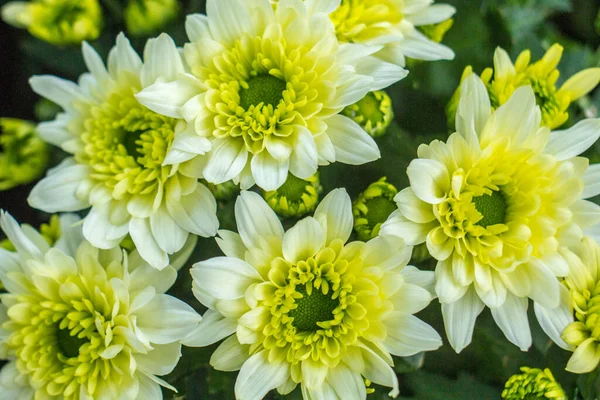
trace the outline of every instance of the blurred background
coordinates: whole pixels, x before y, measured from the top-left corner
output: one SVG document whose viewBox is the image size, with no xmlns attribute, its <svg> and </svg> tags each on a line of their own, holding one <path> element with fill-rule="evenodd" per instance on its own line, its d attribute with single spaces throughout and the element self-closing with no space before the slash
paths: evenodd
<svg viewBox="0 0 600 400">
<path fill-rule="evenodd" d="M 538 60 L 552 44 L 557 42 L 564 46 L 564 55 L 558 68 L 561 72 L 559 83 L 582 69 L 600 65 L 600 0 L 448 0 L 457 10 L 453 25 L 442 41 L 456 52 L 455 60 L 411 64 L 409 77 L 386 90 L 392 99 L 395 118 L 386 135 L 377 140 L 382 152 L 382 160 L 358 168 L 339 164 L 320 169 L 324 194 L 337 187 L 345 187 L 353 198 L 369 185 L 384 176 L 400 190 L 407 185 L 406 167 L 415 156 L 418 145 L 437 138 L 445 139 L 450 131 L 445 117 L 445 107 L 458 85 L 463 69 L 470 64 L 476 74 L 491 66 L 494 49 L 500 45 L 515 59 L 522 50 L 531 49 L 532 60 Z M 458 356 L 447 344 L 436 352 L 397 360 L 396 368 L 401 384 L 401 398 L 418 400 L 499 399 L 505 381 L 522 366 L 549 367 L 571 398 L 595 399 L 600 397 L 600 380 L 597 372 L 581 376 L 565 373 L 564 367 L 570 354 L 553 345 L 531 317 L 534 344 L 528 353 L 523 353 L 504 338 L 486 309 L 476 325 L 473 343 Z M 53 104 L 39 101 L 26 82 L 31 75 L 48 73 L 75 81 L 85 70 L 79 45 L 53 45 L 34 37 L 25 29 L 17 29 L 0 21 L 0 117 L 10 117 L 36 121 L 52 119 L 58 110 Z M 207 365 L 213 346 L 205 349 L 185 349 L 181 362 L 167 380 L 179 389 L 179 394 L 165 393 L 167 399 L 233 399 L 233 385 L 237 374 L 212 371 Z M 155 32 L 129 32 L 125 25 L 126 0 L 102 0 L 103 25 L 100 37 L 90 42 L 104 58 L 113 44 L 117 33 L 125 30 L 138 51 L 142 51 L 146 38 L 162 31 L 168 32 L 180 46 L 185 43 L 184 18 L 187 13 L 204 12 L 205 0 L 179 1 L 175 15 Z M 48 220 L 48 215 L 28 208 L 26 198 L 34 183 L 0 192 L 0 208 L 7 210 L 20 221 L 37 226 Z M 568 125 L 584 117 L 597 116 L 600 109 L 600 89 L 572 104 Z M 204 312 L 192 295 L 189 275 L 184 269 L 171 292 Z M 189 264 L 221 254 L 212 239 L 201 239 Z M 439 303 L 434 302 L 418 316 L 427 321 L 444 336 Z M 219 216 L 223 229 L 235 229 L 231 200 L 219 203 Z M 598 144 L 585 154 L 594 162 L 600 161 L 600 148 Z M 387 389 L 378 388 L 369 398 L 378 400 L 387 398 Z M 50 165 L 58 163 L 65 155 L 54 147 Z M 288 396 L 270 395 L 270 398 L 302 399 L 297 391 Z M 426 261 L 417 264 L 420 268 L 433 269 L 434 263 Z"/>
</svg>

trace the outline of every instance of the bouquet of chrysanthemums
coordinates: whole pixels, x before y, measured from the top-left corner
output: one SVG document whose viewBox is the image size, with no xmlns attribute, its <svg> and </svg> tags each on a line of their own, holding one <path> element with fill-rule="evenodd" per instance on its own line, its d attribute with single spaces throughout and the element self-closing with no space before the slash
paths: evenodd
<svg viewBox="0 0 600 400">
<path fill-rule="evenodd" d="M 292 399 L 315 400 L 441 399 L 598 399 L 600 395 L 600 217 L 600 147 L 600 90 L 600 23 L 599 4 L 592 0 L 455 0 L 443 5 L 430 0 L 32 0 L 3 2 L 0 43 L 17 43 L 1 53 L 10 63 L 0 119 L 0 226 L 5 237 L 0 243 L 0 400 L 231 400 Z"/>
</svg>

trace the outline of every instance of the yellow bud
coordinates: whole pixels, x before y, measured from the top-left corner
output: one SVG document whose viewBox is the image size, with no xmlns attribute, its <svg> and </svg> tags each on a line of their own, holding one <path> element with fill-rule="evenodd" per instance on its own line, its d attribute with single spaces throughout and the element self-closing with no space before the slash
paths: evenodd
<svg viewBox="0 0 600 400">
<path fill-rule="evenodd" d="M 537 368 L 521 367 L 521 374 L 516 374 L 510 377 L 506 383 L 505 388 L 502 393 L 502 399 L 507 400 L 546 399 L 563 400 L 568 399 L 564 391 L 558 382 L 557 382 L 548 368 L 542 370 Z"/>
<path fill-rule="evenodd" d="M 154 33 L 161 31 L 165 26 L 176 18 L 179 11 L 179 3 L 175 0 L 129 0 L 125 12 L 125 22 L 128 32 L 135 36 L 148 36 Z"/>
<path fill-rule="evenodd" d="M 354 228 L 360 240 L 367 241 L 377 236 L 381 226 L 393 211 L 397 208 L 393 199 L 398 192 L 396 188 L 392 185 L 384 177 L 373 183 L 369 187 L 356 198 L 353 204 Z"/>
</svg>

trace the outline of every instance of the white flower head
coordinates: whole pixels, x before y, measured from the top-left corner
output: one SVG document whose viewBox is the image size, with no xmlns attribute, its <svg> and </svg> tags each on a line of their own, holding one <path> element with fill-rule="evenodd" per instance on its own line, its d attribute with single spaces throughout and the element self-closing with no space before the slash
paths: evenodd
<svg viewBox="0 0 600 400">
<path fill-rule="evenodd" d="M 211 365 L 218 370 L 240 372 L 235 385 L 236 398 L 243 400 L 260 400 L 273 388 L 286 395 L 300 383 L 304 399 L 365 400 L 367 395 L 364 379 L 393 388 L 389 395 L 398 396 L 398 382 L 393 367 L 392 355 L 407 356 L 423 351 L 435 350 L 442 345 L 441 339 L 436 331 L 413 315 L 427 306 L 432 298 L 433 280 L 433 272 L 422 272 L 408 265 L 412 248 L 396 237 L 378 237 L 368 242 L 347 242 L 353 227 L 351 201 L 344 189 L 337 189 L 326 196 L 311 217 L 304 218 L 286 232 L 274 212 L 257 193 L 244 191 L 236 202 L 235 213 L 239 234 L 221 230 L 217 240 L 225 256 L 197 263 L 192 270 L 194 295 L 209 309 L 197 330 L 182 341 L 189 346 L 206 346 L 226 338 L 212 355 Z"/>
<path fill-rule="evenodd" d="M 429 61 L 442 60 L 450 60 L 454 58 L 454 52 L 449 48 L 428 38 L 418 27 L 439 24 L 451 18 L 456 11 L 454 7 L 446 4 L 433 4 L 435 0 L 341 0 L 341 3 L 329 0 L 330 4 L 339 3 L 339 6 L 329 15 L 335 26 L 337 38 L 342 42 L 357 43 L 377 49 L 376 56 L 382 59 L 400 66 L 405 66 L 407 57 L 412 59 Z M 328 3 L 320 0 L 305 0 L 310 3 Z"/>
<path fill-rule="evenodd" d="M 451 344 L 458 353 L 470 343 L 476 318 L 486 305 L 490 308 L 494 319 L 509 340 L 525 351 L 532 345 L 527 315 L 528 298 L 545 307 L 554 308 L 559 304 L 559 278 L 569 272 L 562 250 L 581 239 L 585 230 L 600 222 L 600 207 L 585 199 L 600 193 L 597 165 L 588 168 L 589 160 L 579 156 L 600 137 L 600 119 L 590 119 L 580 122 L 568 130 L 552 132 L 541 124 L 541 113 L 532 89 L 528 86 L 519 88 L 507 102 L 492 113 L 486 88 L 478 76 L 472 75 L 464 82 L 456 119 L 456 131 L 445 143 L 437 140 L 418 148 L 419 158 L 412 161 L 407 170 L 411 185 L 396 196 L 398 208 L 381 228 L 381 233 L 399 236 L 412 246 L 425 242 L 430 253 L 438 262 L 436 268 L 436 292 L 440 300 L 447 334 Z"/>
<path fill-rule="evenodd" d="M 386 87 L 404 77 L 407 72 L 399 67 L 372 57 L 375 49 L 356 44 L 340 44 L 337 39 L 324 2 L 281 1 L 275 12 L 269 0 L 207 0 L 207 15 L 189 15 L 185 26 L 190 40 L 183 50 L 190 72 L 171 82 L 158 82 L 136 95 L 140 102 L 155 111 L 169 117 L 183 119 L 193 126 L 198 136 L 210 140 L 212 147 L 207 157 L 197 158 L 197 174 L 212 183 L 219 184 L 233 179 L 246 189 L 255 184 L 266 190 L 275 190 L 285 182 L 289 172 L 301 179 L 307 179 L 316 173 L 318 166 L 336 162 L 358 165 L 380 158 L 379 149 L 371 137 L 352 120 L 339 114 L 345 107 L 358 101 L 370 91 Z"/>
<path fill-rule="evenodd" d="M 143 261 L 136 251 L 129 255 L 118 247 L 107 250 L 99 250 L 83 239 L 80 224 L 66 226 L 56 247 L 50 247 L 44 238 L 31 227 L 18 225 L 12 217 L 2 211 L 0 225 L 17 251 L 0 250 L 0 279 L 8 292 L 0 295 L 0 357 L 9 361 L 0 372 L 0 397 L 5 399 L 28 400 L 35 398 L 88 399 L 162 399 L 161 386 L 175 390 L 158 377 L 172 372 L 181 355 L 181 339 L 196 328 L 201 318 L 190 306 L 165 293 L 175 281 L 177 273 L 171 265 L 159 271 Z M 75 215 L 61 221 L 77 222 Z"/>
<path fill-rule="evenodd" d="M 38 128 L 41 138 L 72 154 L 35 186 L 28 199 L 30 205 L 48 212 L 75 211 L 91 207 L 89 214 L 84 218 L 83 234 L 95 247 L 106 249 L 115 247 L 129 234 L 143 258 L 155 268 L 165 268 L 169 263 L 169 255 L 181 250 L 190 234 L 208 237 L 216 234 L 218 223 L 216 216 L 216 203 L 210 191 L 196 179 L 192 158 L 210 149 L 210 141 L 187 131 L 189 127 L 183 122 L 157 114 L 145 108 L 134 98 L 137 92 L 157 82 L 169 82 L 184 71 L 184 64 L 171 38 L 166 35 L 147 41 L 143 62 L 122 33 L 109 55 L 107 69 L 93 47 L 83 43 L 83 56 L 90 72 L 82 75 L 77 84 L 52 76 L 35 76 L 30 81 L 34 91 L 60 105 L 64 110 L 54 121 L 42 123 Z"/>
</svg>

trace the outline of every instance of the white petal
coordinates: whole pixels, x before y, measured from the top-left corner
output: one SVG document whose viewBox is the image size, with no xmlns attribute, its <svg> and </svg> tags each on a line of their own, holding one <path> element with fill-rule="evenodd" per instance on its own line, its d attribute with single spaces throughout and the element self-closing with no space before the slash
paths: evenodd
<svg viewBox="0 0 600 400">
<path fill-rule="evenodd" d="M 337 367 L 330 369 L 327 377 L 327 381 L 331 386 L 338 398 L 338 399 L 349 400 L 363 400 L 367 398 L 366 389 L 364 382 L 360 374 L 349 369 L 341 362 Z"/>
<path fill-rule="evenodd" d="M 60 230 L 60 238 L 55 242 L 54 246 L 62 251 L 67 255 L 74 256 L 79 245 L 83 242 L 84 238 L 82 230 L 81 219 L 77 214 L 63 214 L 59 216 Z"/>
<path fill-rule="evenodd" d="M 295 144 L 291 155 L 289 167 L 290 172 L 301 179 L 306 179 L 315 174 L 318 167 L 318 153 L 315 141 L 312 135 L 308 129 L 304 127 L 300 127 L 297 131 Z"/>
<path fill-rule="evenodd" d="M 173 371 L 181 356 L 181 345 L 179 342 L 175 342 L 164 345 L 153 345 L 154 349 L 146 354 L 135 354 L 135 360 L 139 369 L 147 374 L 158 375 L 166 375 Z"/>
<path fill-rule="evenodd" d="M 340 4 L 340 0 L 305 0 L 306 8 L 312 13 L 317 13 L 322 12 L 328 14 L 334 11 Z"/>
<path fill-rule="evenodd" d="M 209 154 L 209 161 L 203 172 L 205 179 L 210 182 L 217 184 L 226 182 L 238 176 L 244 168 L 248 159 L 248 153 L 243 140 L 225 139 L 220 140 L 215 140 L 212 144 L 212 149 Z"/>
<path fill-rule="evenodd" d="M 577 224 L 582 228 L 586 228 L 600 223 L 600 206 L 597 204 L 590 201 L 584 200 L 578 200 L 571 206 L 571 210 L 573 213 L 573 221 Z"/>
<path fill-rule="evenodd" d="M 415 195 L 412 189 L 409 187 L 402 190 L 395 196 L 394 200 L 397 204 L 403 216 L 412 221 L 418 223 L 427 223 L 432 221 L 436 218 L 433 212 L 433 207 L 429 203 L 424 202 Z"/>
<path fill-rule="evenodd" d="M 150 226 L 154 237 L 157 243 L 162 250 L 169 254 L 175 253 L 181 249 L 185 243 L 188 236 L 188 232 L 181 228 L 175 220 L 170 215 L 164 206 L 159 208 L 156 212 L 151 215 L 150 220 Z"/>
<path fill-rule="evenodd" d="M 546 308 L 534 301 L 534 306 L 535 314 L 540 325 L 544 331 L 550 338 L 552 341 L 563 349 L 572 351 L 573 347 L 566 343 L 562 338 L 562 334 L 567 326 L 574 321 L 573 311 L 571 305 L 571 301 L 569 291 L 564 285 L 560 285 L 560 295 L 561 301 L 558 307 L 551 309 Z"/>
<path fill-rule="evenodd" d="M 132 46 L 130 42 L 122 32 L 117 36 L 116 45 L 109 53 L 108 60 L 108 69 L 113 79 L 117 80 L 122 71 L 128 71 L 137 74 L 142 66 L 142 62 L 139 56 Z"/>
<path fill-rule="evenodd" d="M 534 133 L 539 129 L 540 113 L 539 107 L 536 106 L 536 101 L 533 89 L 529 86 L 524 86 L 519 88 L 514 92 L 506 103 L 498 108 L 494 115 L 496 124 L 494 134 L 504 137 L 511 138 L 511 144 L 514 146 L 519 146 L 527 140 Z"/>
<path fill-rule="evenodd" d="M 494 53 L 494 69 L 495 79 L 505 79 L 509 77 L 513 76 L 517 73 L 508 53 L 504 49 L 497 47 Z"/>
<path fill-rule="evenodd" d="M 237 378 L 235 385 L 235 390 L 236 398 L 240 400 L 262 400 L 269 391 L 276 388 L 286 382 L 289 375 L 289 368 L 288 363 L 272 364 L 268 362 L 268 351 L 264 350 L 249 358 L 243 365 Z"/>
<path fill-rule="evenodd" d="M 435 291 L 434 287 L 435 283 L 435 276 L 433 271 L 422 271 L 415 267 L 410 265 L 408 265 L 402 269 L 401 273 L 405 280 L 405 282 L 421 287 L 428 291 L 432 297 L 432 299 L 435 298 Z"/>
<path fill-rule="evenodd" d="M 435 228 L 435 223 L 425 224 L 416 223 L 404 217 L 399 210 L 394 211 L 382 225 L 380 229 L 380 235 L 392 235 L 403 238 L 407 245 L 413 246 L 425 242 L 427 235 L 431 229 Z"/>
<path fill-rule="evenodd" d="M 340 115 L 335 115 L 326 120 L 328 126 L 327 133 L 335 149 L 336 161 L 352 165 L 359 165 L 380 159 L 380 152 L 374 140 L 356 123 L 347 117 Z"/>
<path fill-rule="evenodd" d="M 110 222 L 110 202 L 101 206 L 93 207 L 83 221 L 83 234 L 87 240 L 95 246 L 101 249 L 109 249 L 117 246 L 120 242 L 127 234 L 129 230 L 128 222 L 121 225 L 115 225 Z"/>
<path fill-rule="evenodd" d="M 432 295 L 424 288 L 410 283 L 404 283 L 398 292 L 390 299 L 395 305 L 395 310 L 409 314 L 414 314 L 422 310 L 428 306 L 432 299 Z"/>
<path fill-rule="evenodd" d="M 165 344 L 180 340 L 196 328 L 201 319 L 200 315 L 195 312 L 191 307 L 182 301 L 174 297 L 163 294 L 157 294 L 154 298 L 143 307 L 135 312 L 137 319 L 137 326 L 151 342 L 159 344 Z"/>
<path fill-rule="evenodd" d="M 339 188 L 330 192 L 320 203 L 314 213 L 314 218 L 321 223 L 326 233 L 326 245 L 336 239 L 340 239 L 345 243 L 348 239 L 352 231 L 353 225 L 352 207 L 350 197 L 344 188 Z"/>
<path fill-rule="evenodd" d="M 208 16 L 201 14 L 190 14 L 186 17 L 185 26 L 186 32 L 188 36 L 190 42 L 194 42 L 199 40 L 205 37 L 209 37 L 210 31 L 208 25 Z"/>
<path fill-rule="evenodd" d="M 228 44 L 233 44 L 233 42 L 246 34 L 253 32 L 248 6 L 235 0 L 220 0 L 216 1 L 210 0 L 206 4 L 206 15 L 208 15 L 208 23 L 213 37 L 218 41 Z"/>
<path fill-rule="evenodd" d="M 136 247 L 143 259 L 149 263 L 153 267 L 159 269 L 165 268 L 169 263 L 168 254 L 161 249 L 153 235 L 151 229 L 149 219 L 132 218 L 129 224 L 129 231 L 132 239 Z"/>
<path fill-rule="evenodd" d="M 579 155 L 585 151 L 595 143 L 600 136 L 600 119 L 584 119 L 572 127 L 566 130 L 554 131 L 551 134 L 545 150 L 546 153 L 554 155 L 558 161 L 562 161 Z"/>
<path fill-rule="evenodd" d="M 395 46 L 402 51 L 404 55 L 410 58 L 429 61 L 442 60 L 450 60 L 454 59 L 454 52 L 449 48 L 441 44 L 432 41 L 416 30 L 414 30 Z"/>
<path fill-rule="evenodd" d="M 78 211 L 90 206 L 88 199 L 80 199 L 77 195 L 77 190 L 82 181 L 88 177 L 90 173 L 89 166 L 76 164 L 55 170 L 45 178 L 38 182 L 32 190 L 27 200 L 31 207 L 40 209 L 48 213 Z"/>
<path fill-rule="evenodd" d="M 392 368 L 382 358 L 369 348 L 365 346 L 360 346 L 362 347 L 361 351 L 365 365 L 364 371 L 362 374 L 365 378 L 375 383 L 383 386 L 392 387 L 392 391 L 388 394 L 392 397 L 396 397 L 399 393 L 399 386 L 396 374 Z"/>
<path fill-rule="evenodd" d="M 412 315 L 399 312 L 394 312 L 389 315 L 385 322 L 386 329 L 388 334 L 384 342 L 386 349 L 391 353 L 395 355 L 404 357 L 412 355 L 422 351 L 432 351 L 437 349 L 442 346 L 442 340 L 440 336 L 431 326 Z"/>
<path fill-rule="evenodd" d="M 194 192 L 188 195 L 182 197 L 177 201 L 167 201 L 167 208 L 170 214 L 177 223 L 185 230 L 197 235 L 204 237 L 211 237 L 215 235 L 219 225 L 219 222 L 216 215 L 217 207 L 215 198 L 209 190 L 203 185 L 198 183 Z"/>
<path fill-rule="evenodd" d="M 210 345 L 219 341 L 226 337 L 235 333 L 237 326 L 237 320 L 226 318 L 216 311 L 212 310 L 208 310 L 204 315 L 200 323 L 194 330 L 190 332 L 182 339 L 182 343 L 186 346 L 193 347 L 202 347 Z"/>
<path fill-rule="evenodd" d="M 177 277 L 177 272 L 173 267 L 168 267 L 160 271 L 146 264 L 143 264 L 134 269 L 130 274 L 130 279 L 129 290 L 132 295 L 139 291 L 149 287 L 154 287 L 157 294 L 158 293 L 164 293 L 174 284 Z"/>
<path fill-rule="evenodd" d="M 260 280 L 260 276 L 256 270 L 250 265 L 244 261 L 235 258 L 223 257 L 216 257 L 195 264 L 191 271 L 195 283 L 203 290 L 218 299 L 236 299 L 244 297 L 247 288 L 252 284 Z"/>
<path fill-rule="evenodd" d="M 67 111 L 75 111 L 74 104 L 77 100 L 83 100 L 83 95 L 79 87 L 74 83 L 57 77 L 46 75 L 39 75 L 30 78 L 29 82 L 34 92 L 48 99 L 57 104 Z"/>
<path fill-rule="evenodd" d="M 289 168 L 289 159 L 279 161 L 274 158 L 266 151 L 262 151 L 262 152 L 253 156 L 251 162 L 251 166 L 252 174 L 258 186 L 264 190 L 268 191 L 278 189 L 287 179 Z"/>
<path fill-rule="evenodd" d="M 147 87 L 155 83 L 159 78 L 166 82 L 176 80 L 179 75 L 185 72 L 182 59 L 172 38 L 164 32 L 157 38 L 148 40 L 144 52 L 144 63 L 140 75 L 142 87 Z"/>
<path fill-rule="evenodd" d="M 438 161 L 430 159 L 415 159 L 409 165 L 407 169 L 407 174 L 409 178 L 411 186 L 415 195 L 420 199 L 430 204 L 438 204 L 445 200 L 450 187 L 450 180 L 447 169 L 443 164 Z"/>
<path fill-rule="evenodd" d="M 307 259 L 315 255 L 325 245 L 325 234 L 319 222 L 315 219 L 311 217 L 307 217 L 299 222 L 293 227 L 287 231 L 284 235 L 282 246 L 284 258 L 288 261 L 294 264 L 298 261 Z"/>
<path fill-rule="evenodd" d="M 210 359 L 211 366 L 217 370 L 230 372 L 231 371 L 238 371 L 249 357 L 250 353 L 249 346 L 240 344 L 236 336 L 232 335 L 220 344 L 218 348 L 215 350 Z"/>
<path fill-rule="evenodd" d="M 453 272 L 453 258 L 442 261 L 438 261 L 435 271 L 436 282 L 435 287 L 435 291 L 442 304 L 447 303 L 454 303 L 463 297 L 469 288 L 469 285 L 462 284 L 455 279 Z"/>
<path fill-rule="evenodd" d="M 442 313 L 447 337 L 450 344 L 455 351 L 459 353 L 471 343 L 475 323 L 478 316 L 483 311 L 484 305 L 475 292 L 472 285 L 462 298 L 452 303 L 442 303 Z"/>
<path fill-rule="evenodd" d="M 83 56 L 86 66 L 98 83 L 103 84 L 109 79 L 108 72 L 100 56 L 94 49 L 94 48 L 84 41 L 82 44 L 82 50 Z"/>
<path fill-rule="evenodd" d="M 456 11 L 455 7 L 445 4 L 436 4 L 428 7 L 414 14 L 410 15 L 409 19 L 412 24 L 416 26 L 424 25 L 437 24 L 441 22 L 445 21 L 453 16 Z"/>
<path fill-rule="evenodd" d="M 199 93 L 200 89 L 183 80 L 178 80 L 170 82 L 165 82 L 159 81 L 145 88 L 140 92 L 135 95 L 136 99 L 143 105 L 155 112 L 173 118 L 181 118 L 180 109 L 184 104 Z"/>
<path fill-rule="evenodd" d="M 161 388 L 159 384 L 150 379 L 143 373 L 137 374 L 139 383 L 138 399 L 159 400 L 163 400 L 163 396 Z M 94 400 L 90 398 L 91 399 L 81 399 L 84 400 Z"/>
<path fill-rule="evenodd" d="M 584 199 L 591 198 L 600 194 L 600 164 L 591 164 L 588 168 L 584 174 L 583 178 L 584 184 L 584 188 L 580 198 Z"/>
<path fill-rule="evenodd" d="M 526 268 L 530 281 L 533 282 L 529 296 L 531 299 L 545 307 L 554 308 L 558 306 L 560 300 L 559 289 L 560 283 L 556 277 L 544 263 L 533 261 L 521 267 Z"/>
<path fill-rule="evenodd" d="M 527 315 L 528 299 L 516 296 L 508 292 L 504 304 L 500 307 L 490 309 L 493 317 L 497 324 L 510 342 L 516 345 L 523 351 L 527 351 L 531 345 L 532 341 Z"/>
<path fill-rule="evenodd" d="M 190 160 L 199 155 L 203 155 L 210 150 L 211 145 L 209 140 L 196 134 L 185 131 L 175 135 L 175 138 L 163 162 L 163 165 L 173 165 L 182 163 Z"/>
<path fill-rule="evenodd" d="M 245 256 L 247 250 L 239 234 L 231 231 L 225 230 L 218 230 L 218 237 L 215 239 L 219 247 L 226 256 L 241 259 L 243 260 Z"/>
<path fill-rule="evenodd" d="M 597 366 L 600 359 L 600 348 L 595 338 L 591 337 L 587 339 L 577 347 L 574 353 L 569 360 L 565 369 L 569 372 L 581 374 L 593 371 Z"/>
<path fill-rule="evenodd" d="M 461 95 L 456 117 L 456 130 L 463 136 L 470 147 L 479 148 L 479 143 L 478 135 L 483 131 L 483 129 L 491 115 L 491 104 L 489 98 L 488 92 L 480 78 L 476 75 L 472 74 L 461 84 Z"/>
<path fill-rule="evenodd" d="M 332 108 L 343 108 L 359 101 L 370 91 L 372 87 L 375 87 L 375 80 L 372 76 L 358 75 L 354 73 L 343 77 L 339 81 L 339 83 L 336 89 L 336 100 L 329 106 Z"/>
<path fill-rule="evenodd" d="M 261 196 L 256 193 L 248 191 L 242 191 L 235 204 L 235 216 L 239 233 L 245 245 L 249 248 L 261 248 L 261 239 L 266 239 L 270 237 L 274 237 L 282 239 L 284 233 L 282 225 L 275 213 L 268 205 Z"/>
<path fill-rule="evenodd" d="M 43 251 L 33 242 L 25 234 L 15 219 L 11 215 L 0 209 L 0 226 L 19 254 L 20 255 L 25 258 L 41 258 L 43 255 Z"/>
</svg>

